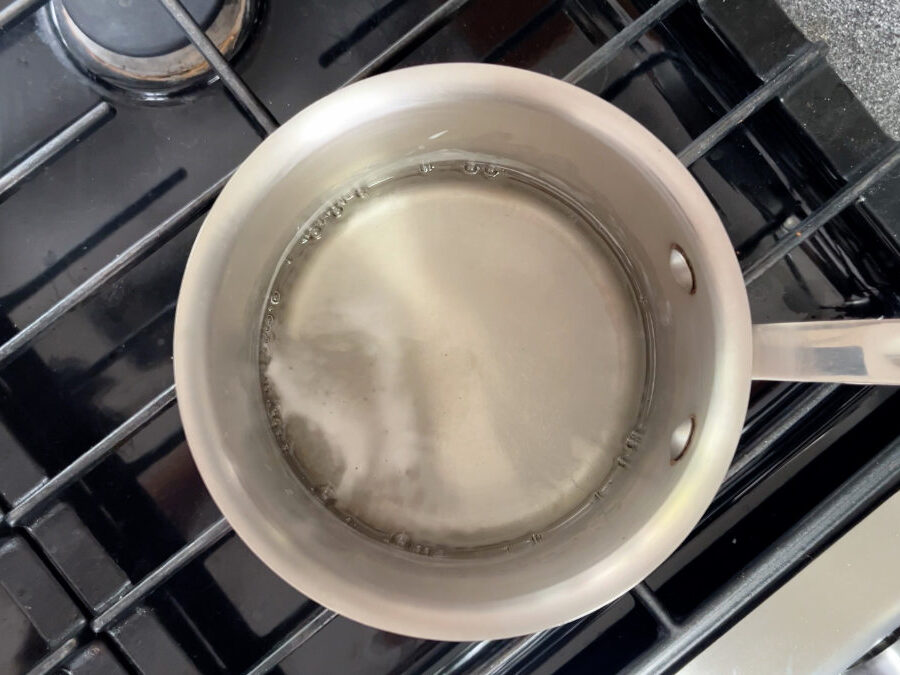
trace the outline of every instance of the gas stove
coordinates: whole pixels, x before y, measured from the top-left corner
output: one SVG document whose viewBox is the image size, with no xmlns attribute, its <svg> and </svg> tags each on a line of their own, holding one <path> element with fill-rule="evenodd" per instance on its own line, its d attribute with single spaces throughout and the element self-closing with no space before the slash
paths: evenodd
<svg viewBox="0 0 900 675">
<path fill-rule="evenodd" d="M 758 604 L 808 561 L 896 490 L 900 476 L 898 393 L 890 388 L 757 382 L 736 459 L 715 501 L 687 543 L 630 594 L 571 624 L 514 640 L 459 644 L 429 642 L 380 632 L 342 618 L 301 596 L 262 565 L 231 531 L 200 482 L 180 428 L 171 364 L 173 311 L 184 264 L 202 218 L 231 172 L 266 135 L 304 106 L 342 85 L 392 68 L 444 61 L 482 61 L 526 68 L 570 81 L 610 101 L 650 129 L 691 169 L 722 217 L 743 269 L 756 322 L 900 316 L 900 152 L 827 65 L 825 45 L 808 43 L 771 0 L 483 0 L 344 2 L 269 0 L 92 0 L 15 0 L 0 4 L 0 578 L 0 667 L 6 672 L 221 672 L 450 673 L 667 671 L 682 665 Z"/>
</svg>

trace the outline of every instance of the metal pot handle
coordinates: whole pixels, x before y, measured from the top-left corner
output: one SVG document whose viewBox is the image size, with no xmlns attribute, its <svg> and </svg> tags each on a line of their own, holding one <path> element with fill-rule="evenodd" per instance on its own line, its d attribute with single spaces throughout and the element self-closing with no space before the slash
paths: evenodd
<svg viewBox="0 0 900 675">
<path fill-rule="evenodd" d="M 871 319 L 867 320 L 845 320 L 798 323 L 759 324 L 753 326 L 753 379 L 844 383 L 851 384 L 883 384 L 900 385 L 900 319 Z"/>
</svg>

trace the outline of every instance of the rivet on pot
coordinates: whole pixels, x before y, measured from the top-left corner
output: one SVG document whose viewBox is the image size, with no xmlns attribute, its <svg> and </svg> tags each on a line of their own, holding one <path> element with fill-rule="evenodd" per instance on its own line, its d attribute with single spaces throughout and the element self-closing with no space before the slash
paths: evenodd
<svg viewBox="0 0 900 675">
<path fill-rule="evenodd" d="M 692 415 L 676 427 L 672 434 L 670 446 L 671 458 L 671 463 L 673 464 L 682 458 L 687 451 L 693 437 L 696 423 L 694 415 Z"/>
<path fill-rule="evenodd" d="M 676 282 L 679 286 L 690 294 L 696 293 L 696 283 L 692 267 L 683 250 L 677 244 L 673 244 L 670 250 L 669 261 L 670 270 Z"/>
</svg>

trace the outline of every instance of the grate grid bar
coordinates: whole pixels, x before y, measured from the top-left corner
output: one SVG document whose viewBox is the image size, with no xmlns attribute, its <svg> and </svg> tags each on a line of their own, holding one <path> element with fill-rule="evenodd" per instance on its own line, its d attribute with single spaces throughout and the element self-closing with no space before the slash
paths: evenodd
<svg viewBox="0 0 900 675">
<path fill-rule="evenodd" d="M 118 447 L 169 408 L 175 400 L 175 386 L 171 385 L 60 472 L 28 494 L 24 499 L 6 514 L 5 521 L 13 527 L 36 508 L 58 494 L 66 487 L 83 476 Z"/>
<path fill-rule="evenodd" d="M 777 241 L 776 245 L 756 260 L 747 265 L 743 272 L 745 284 L 750 285 L 770 269 L 847 207 L 858 199 L 871 187 L 900 163 L 900 143 L 895 142 L 890 145 L 885 153 L 858 178 L 850 182 L 840 190 L 829 200 L 797 225 L 790 234 Z"/>
<path fill-rule="evenodd" d="M 782 62 L 774 76 L 754 91 L 707 129 L 677 155 L 685 166 L 689 166 L 698 160 L 752 115 L 774 98 L 787 90 L 822 61 L 827 51 L 825 43 L 805 44 L 801 51 L 792 59 Z"/>
<path fill-rule="evenodd" d="M 813 385 L 810 390 L 800 401 L 796 402 L 783 418 L 769 424 L 766 435 L 758 440 L 753 442 L 734 459 L 719 490 L 726 490 L 747 475 L 755 462 L 764 455 L 774 443 L 786 435 L 803 419 L 814 410 L 838 389 L 841 385 L 833 384 Z"/>
<path fill-rule="evenodd" d="M 141 581 L 121 596 L 107 609 L 90 623 L 91 629 L 96 633 L 103 631 L 127 610 L 156 589 L 183 567 L 206 551 L 232 531 L 225 518 L 221 517 L 193 540 L 180 549 Z"/>
<path fill-rule="evenodd" d="M 14 0 L 9 4 L 0 10 L 0 31 L 9 27 L 15 22 L 23 18 L 29 13 L 35 11 L 49 0 Z"/>
<path fill-rule="evenodd" d="M 193 44 L 201 53 L 242 108 L 247 112 L 266 135 L 271 134 L 279 124 L 258 98 L 235 72 L 221 53 L 185 8 L 180 0 L 159 0 L 173 18 L 177 22 Z"/>
<path fill-rule="evenodd" d="M 683 3 L 686 0 L 659 0 L 656 4 L 611 38 L 566 75 L 562 79 L 567 82 L 577 84 L 592 73 L 608 65 L 625 48 L 634 42 L 654 25 Z"/>
<path fill-rule="evenodd" d="M 64 315 L 100 290 L 104 285 L 113 281 L 135 266 L 189 225 L 198 216 L 208 210 L 230 176 L 230 172 L 127 248 L 11 338 L 0 346 L 0 369 L 16 356 L 35 338 L 49 328 Z"/>
<path fill-rule="evenodd" d="M 520 660 L 546 639 L 552 636 L 553 628 L 544 631 L 514 639 L 512 642 L 493 654 L 489 662 L 479 665 L 468 671 L 472 675 L 502 675 L 515 672 L 514 668 Z"/>
<path fill-rule="evenodd" d="M 639 582 L 630 592 L 633 597 L 651 614 L 663 630 L 668 634 L 674 634 L 679 631 L 679 627 L 667 610 L 645 582 Z"/>
<path fill-rule="evenodd" d="M 337 617 L 336 613 L 323 607 L 318 606 L 306 616 L 294 630 L 281 640 L 259 661 L 247 671 L 245 675 L 263 675 L 271 670 L 315 635 Z"/>
<path fill-rule="evenodd" d="M 46 675 L 52 672 L 60 672 L 57 669 L 68 656 L 74 651 L 78 644 L 77 638 L 70 638 L 38 662 L 28 671 L 28 675 Z"/>
<path fill-rule="evenodd" d="M 104 123 L 113 117 L 115 112 L 114 108 L 106 102 L 100 102 L 51 137 L 0 176 L 0 202 L 24 180 L 63 151 L 67 147 L 85 134 Z"/>
<path fill-rule="evenodd" d="M 388 69 L 402 59 L 406 54 L 433 34 L 447 23 L 472 0 L 448 0 L 427 16 L 358 71 L 341 86 L 345 86 Z"/>
</svg>

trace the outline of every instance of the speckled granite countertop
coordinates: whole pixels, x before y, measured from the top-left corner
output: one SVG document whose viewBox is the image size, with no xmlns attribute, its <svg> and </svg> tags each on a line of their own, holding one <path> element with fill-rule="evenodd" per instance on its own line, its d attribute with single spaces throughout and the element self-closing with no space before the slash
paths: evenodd
<svg viewBox="0 0 900 675">
<path fill-rule="evenodd" d="M 828 59 L 834 69 L 867 108 L 886 132 L 895 138 L 900 138 L 900 0 L 779 0 L 784 10 L 809 39 L 825 41 L 830 47 Z"/>
</svg>

